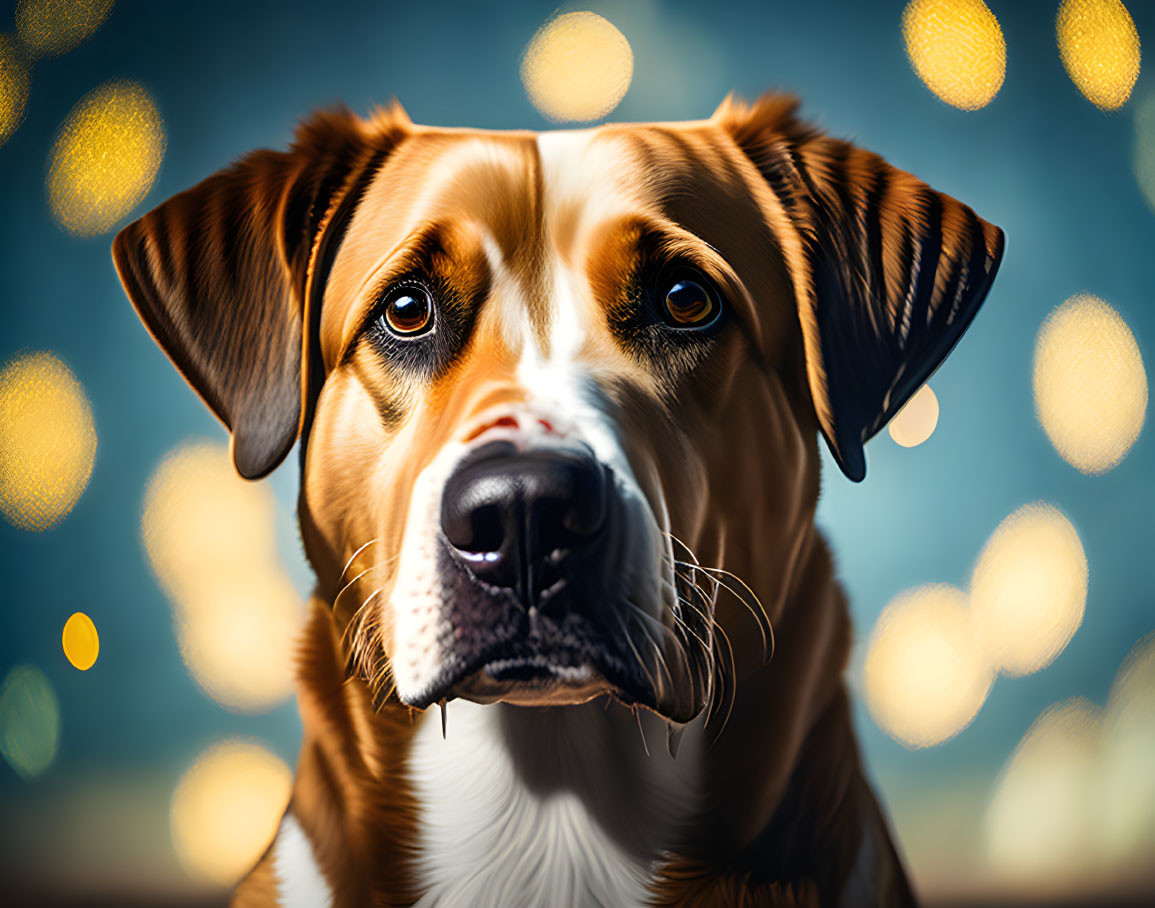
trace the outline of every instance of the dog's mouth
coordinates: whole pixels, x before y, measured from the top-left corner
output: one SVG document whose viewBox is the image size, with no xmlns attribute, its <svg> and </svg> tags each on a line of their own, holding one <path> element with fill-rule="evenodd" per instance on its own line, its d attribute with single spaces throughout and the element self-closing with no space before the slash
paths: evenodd
<svg viewBox="0 0 1155 908">
<path fill-rule="evenodd" d="M 460 560 L 446 555 L 441 558 L 441 577 L 451 607 L 442 641 L 443 661 L 434 679 L 414 705 L 421 708 L 458 697 L 484 703 L 501 701 L 525 705 L 562 705 L 582 703 L 603 694 L 611 694 L 623 702 L 658 708 L 656 693 L 648 679 L 646 665 L 640 660 L 623 656 L 620 643 L 605 633 L 606 610 L 572 608 L 574 599 L 610 602 L 614 593 L 596 585 L 593 581 L 557 583 L 544 604 L 527 608 L 513 592 L 481 582 Z"/>
<path fill-rule="evenodd" d="M 504 702 L 526 706 L 576 705 L 606 694 L 631 707 L 644 707 L 676 721 L 687 721 L 700 709 L 692 667 L 681 660 L 664 657 L 640 629 L 641 612 L 626 605 L 628 596 L 605 580 L 616 572 L 588 570 L 555 585 L 546 601 L 527 607 L 514 591 L 485 583 L 445 546 L 437 560 L 447 614 L 440 637 L 441 662 L 430 682 L 419 693 L 411 692 L 404 699 L 411 707 L 424 708 L 459 697 L 481 703 Z M 653 627 L 658 619 L 646 618 Z"/>
</svg>

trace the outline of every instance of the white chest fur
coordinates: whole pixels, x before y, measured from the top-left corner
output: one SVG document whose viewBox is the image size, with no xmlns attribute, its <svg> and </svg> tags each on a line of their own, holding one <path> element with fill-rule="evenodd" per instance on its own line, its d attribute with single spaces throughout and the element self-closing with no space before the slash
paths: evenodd
<svg viewBox="0 0 1155 908">
<path fill-rule="evenodd" d="M 686 741 L 676 762 L 666 753 L 664 725 L 651 718 L 646 721 L 651 756 L 646 755 L 634 717 L 617 706 L 606 713 L 600 704 L 542 710 L 454 701 L 449 710 L 448 734 L 444 740 L 435 709 L 421 721 L 410 765 L 420 810 L 418 870 L 425 893 L 419 906 L 519 908 L 583 906 L 630 906 L 644 904 L 655 860 L 672 842 L 694 806 L 690 780 L 697 761 L 696 742 Z"/>
</svg>

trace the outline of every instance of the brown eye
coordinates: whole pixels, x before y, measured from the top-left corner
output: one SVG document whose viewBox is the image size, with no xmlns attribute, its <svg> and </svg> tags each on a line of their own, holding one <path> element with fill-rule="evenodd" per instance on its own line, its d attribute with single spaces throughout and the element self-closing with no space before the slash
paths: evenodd
<svg viewBox="0 0 1155 908">
<path fill-rule="evenodd" d="M 715 292 L 703 282 L 688 278 L 678 280 L 672 284 L 666 294 L 664 302 L 664 314 L 669 325 L 676 328 L 702 328 L 714 323 L 719 315 L 721 308 Z"/>
<path fill-rule="evenodd" d="M 432 325 L 432 302 L 427 292 L 420 287 L 407 287 L 396 292 L 387 300 L 384 311 L 384 319 L 390 330 L 397 335 L 408 336 L 420 334 Z"/>
</svg>

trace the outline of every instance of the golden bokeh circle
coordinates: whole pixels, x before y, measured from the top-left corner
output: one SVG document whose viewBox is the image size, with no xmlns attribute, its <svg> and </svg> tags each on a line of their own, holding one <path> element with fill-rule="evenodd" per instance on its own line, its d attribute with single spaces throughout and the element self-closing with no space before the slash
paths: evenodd
<svg viewBox="0 0 1155 908">
<path fill-rule="evenodd" d="M 38 58 L 59 55 L 72 49 L 92 35 L 106 19 L 112 8 L 114 0 L 20 0 L 17 6 L 15 18 L 17 34 L 30 56 Z"/>
<path fill-rule="evenodd" d="M 585 122 L 604 118 L 615 108 L 628 90 L 633 74 L 633 54 L 628 40 L 611 22 L 591 12 L 584 11 L 565 14 L 550 20 L 537 32 L 526 49 L 521 65 L 521 77 L 529 99 L 544 116 L 552 120 Z"/>
<path fill-rule="evenodd" d="M 278 571 L 271 569 L 259 573 L 251 570 L 236 576 L 206 577 L 206 582 L 177 600 L 178 643 L 185 662 L 194 679 L 216 701 L 232 709 L 249 712 L 264 712 L 286 699 L 293 692 L 296 643 L 302 624 L 303 611 L 300 597 L 288 579 Z"/>
<path fill-rule="evenodd" d="M 1056 39 L 1063 64 L 1073 83 L 1090 101 L 1103 110 L 1116 110 L 1127 101 L 1140 72 L 1141 56 L 1139 36 L 1131 16 L 1120 0 L 1062 0 L 1056 19 Z"/>
<path fill-rule="evenodd" d="M 274 529 L 275 501 L 267 485 L 244 480 L 237 474 L 225 445 L 208 442 L 195 442 L 180 447 L 166 456 L 147 483 L 140 531 L 151 565 L 166 592 L 177 597 L 194 594 L 210 576 L 244 576 L 253 564 L 269 564 L 276 558 Z"/>
<path fill-rule="evenodd" d="M 192 677 L 214 700 L 231 709 L 257 713 L 271 708 L 292 694 L 295 645 L 305 615 L 301 599 L 278 563 L 275 535 L 276 503 L 268 484 L 246 481 L 236 474 L 227 446 L 199 441 L 180 447 L 165 458 L 149 480 L 142 514 L 141 535 L 150 563 L 173 606 L 175 625 L 182 655 Z"/>
<path fill-rule="evenodd" d="M 56 753 L 60 728 L 59 705 L 54 689 L 42 671 L 32 665 L 17 665 L 9 671 L 0 689 L 0 752 L 18 775 L 27 781 L 41 774 L 51 765 Z"/>
<path fill-rule="evenodd" d="M 0 145 L 6 142 L 22 121 L 26 107 L 30 78 L 29 70 L 16 43 L 8 35 L 0 34 Z"/>
<path fill-rule="evenodd" d="M 1012 677 L 1036 672 L 1052 662 L 1065 647 L 1081 623 L 1086 603 L 1088 571 L 1087 561 L 1079 536 L 1069 520 L 1053 506 L 1039 502 L 1020 507 L 999 524 L 979 555 L 972 574 L 970 590 L 972 617 L 976 636 L 990 663 Z"/>
<path fill-rule="evenodd" d="M 1127 324 L 1111 306 L 1091 294 L 1079 294 L 1063 303 L 1044 321 L 1037 338 L 1034 357 L 1033 384 L 1036 414 L 1055 449 L 1069 463 L 1089 475 L 1101 474 L 1115 467 L 1126 455 L 1138 437 L 1144 423 L 1148 399 L 1147 378 L 1139 348 Z"/>
<path fill-rule="evenodd" d="M 86 671 L 94 665 L 99 653 L 99 636 L 94 623 L 90 617 L 82 612 L 76 612 L 66 621 L 62 633 L 62 647 L 67 659 L 77 670 Z"/>
<path fill-rule="evenodd" d="M 949 585 L 935 584 L 917 588 L 899 595 L 883 610 L 869 639 L 863 672 L 865 700 L 879 727 L 911 749 L 936 745 L 954 736 L 972 721 L 982 706 L 994 677 L 972 635 L 965 593 Z"/>
<path fill-rule="evenodd" d="M 223 886 L 233 885 L 251 868 L 273 839 L 290 796 L 293 775 L 285 763 L 261 746 L 251 741 L 227 740 L 207 749 L 181 779 L 173 795 L 170 812 L 170 825 L 174 846 L 181 863 L 192 876 Z"/>
<path fill-rule="evenodd" d="M 1151 770 L 1155 744 L 1155 635 L 1153 631 L 1134 646 L 1118 672 L 1110 694 L 1102 725 L 1098 769 L 1100 781 L 1096 805 L 1099 822 L 1096 838 L 1101 858 L 1116 864 L 1146 864 L 1155 843 L 1155 774 Z"/>
<path fill-rule="evenodd" d="M 91 91 L 80 100 L 64 121 L 54 143 L 46 186 L 49 208 L 54 218 L 63 229 L 80 236 L 91 236 L 106 233 L 143 200 L 153 183 L 163 158 L 166 141 L 163 124 L 152 98 L 138 83 L 113 80 Z"/>
<path fill-rule="evenodd" d="M 71 510 L 87 486 L 93 468 L 97 440 L 91 408 L 82 386 L 68 367 L 51 353 L 36 352 L 18 355 L 0 373 L 0 511 L 11 524 L 23 529 L 42 532 L 57 524 Z"/>
<path fill-rule="evenodd" d="M 1101 710 L 1081 697 L 1052 706 L 1034 722 L 1008 761 L 986 813 L 986 848 L 993 875 L 1007 886 L 1035 897 L 1056 894 L 1087 874 L 1093 861 L 1092 803 L 1097 796 L 1095 767 L 1098 756 L 1098 733 Z"/>
<path fill-rule="evenodd" d="M 982 0 L 911 0 L 904 9 L 901 28 L 908 57 L 917 75 L 935 95 L 948 104 L 964 110 L 974 110 L 985 106 L 996 96 L 1004 81 L 1006 66 L 1006 44 L 998 20 Z"/>
<path fill-rule="evenodd" d="M 889 425 L 889 432 L 892 439 L 902 447 L 914 447 L 923 443 L 932 435 L 937 425 L 940 410 L 938 400 L 930 386 L 924 384 L 908 401 L 893 418 Z"/>
</svg>

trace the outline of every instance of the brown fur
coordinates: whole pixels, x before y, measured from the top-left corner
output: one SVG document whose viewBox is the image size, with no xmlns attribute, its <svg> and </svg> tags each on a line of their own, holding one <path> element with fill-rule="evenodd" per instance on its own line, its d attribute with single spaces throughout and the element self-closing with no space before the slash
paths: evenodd
<svg viewBox="0 0 1155 908">
<path fill-rule="evenodd" d="M 708 725 L 700 815 L 653 881 L 654 905 L 833 905 L 857 873 L 875 905 L 906 905 L 913 901 L 883 817 L 861 772 L 842 679 L 851 639 L 847 607 L 814 519 L 819 487 L 819 432 L 851 479 L 863 478 L 863 447 L 947 355 L 981 303 L 1002 252 L 1002 234 L 965 207 L 852 145 L 825 137 L 794 117 L 794 101 L 772 95 L 751 106 L 728 100 L 707 122 L 601 127 L 586 148 L 580 194 L 548 198 L 534 134 L 435 129 L 411 125 L 398 108 L 365 122 L 341 113 L 310 121 L 289 153 L 259 152 L 162 206 L 117 236 L 114 256 L 127 290 L 159 343 L 233 433 L 236 465 L 245 476 L 264 475 L 304 432 L 300 526 L 318 584 L 300 660 L 300 704 L 305 731 L 292 806 L 339 905 L 409 905 L 419 896 L 413 852 L 420 809 L 408 780 L 410 744 L 420 721 L 391 691 L 392 618 L 386 607 L 414 480 L 440 449 L 495 405 L 524 400 L 509 319 L 525 317 L 535 343 L 547 348 L 555 314 L 543 263 L 551 256 L 584 274 L 592 316 L 579 361 L 599 382 L 634 472 L 656 513 L 668 508 L 670 530 L 703 561 L 737 576 L 755 593 L 774 632 L 774 656 L 766 663 L 758 624 L 737 595 L 721 597 L 714 617 L 728 676 Z M 737 321 L 708 347 L 660 350 L 628 339 L 639 263 L 690 260 L 722 288 Z M 432 375 L 418 379 L 388 364 L 364 339 L 363 328 L 385 285 L 414 268 L 437 277 L 439 297 L 467 338 Z M 270 904 L 270 854 L 236 892 L 238 905 Z M 483 237 L 492 236 L 508 274 L 491 274 Z M 874 843 L 873 860 L 855 867 L 865 835 Z"/>
</svg>

